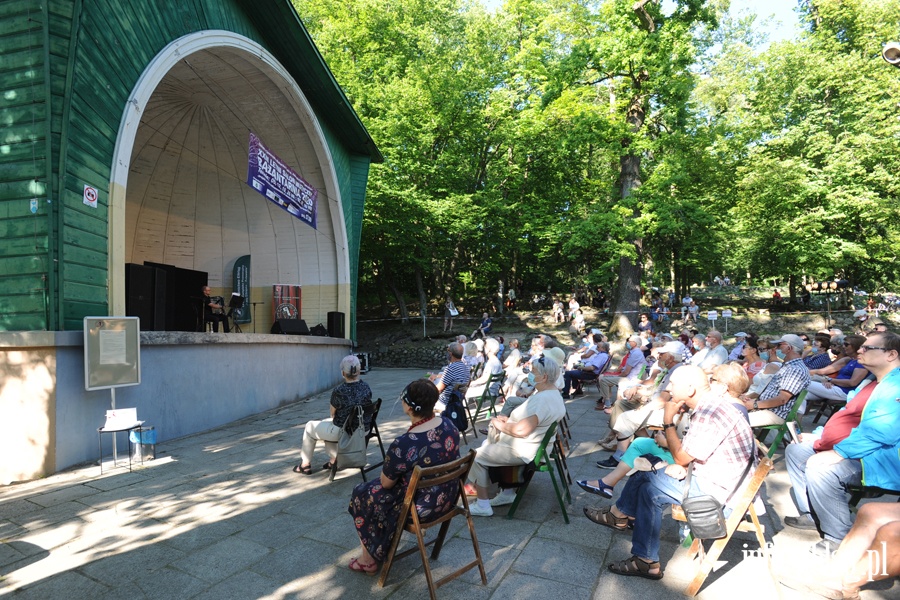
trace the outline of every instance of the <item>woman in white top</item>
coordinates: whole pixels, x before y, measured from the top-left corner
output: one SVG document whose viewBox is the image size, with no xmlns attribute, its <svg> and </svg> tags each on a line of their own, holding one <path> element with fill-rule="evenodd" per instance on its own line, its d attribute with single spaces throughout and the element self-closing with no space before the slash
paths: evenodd
<svg viewBox="0 0 900 600">
<path fill-rule="evenodd" d="M 544 356 L 532 362 L 535 392 L 511 413 L 510 417 L 499 416 L 492 419 L 489 436 L 476 451 L 476 458 L 469 474 L 470 481 L 474 483 L 477 499 L 470 507 L 471 514 L 478 516 L 492 516 L 492 507 L 513 503 L 515 496 L 514 490 L 505 490 L 493 499 L 489 499 L 490 480 L 487 469 L 492 466 L 523 465 L 533 460 L 548 428 L 566 415 L 566 408 L 555 382 L 559 376 L 560 366 L 551 358 Z"/>
</svg>

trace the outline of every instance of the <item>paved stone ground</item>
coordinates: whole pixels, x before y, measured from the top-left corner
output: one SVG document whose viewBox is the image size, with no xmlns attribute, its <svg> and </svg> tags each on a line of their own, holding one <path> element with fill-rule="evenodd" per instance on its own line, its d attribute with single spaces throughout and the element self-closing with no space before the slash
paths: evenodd
<svg viewBox="0 0 900 600">
<path fill-rule="evenodd" d="M 361 481 L 358 472 L 345 471 L 331 484 L 324 472 L 307 478 L 290 471 L 297 461 L 304 422 L 327 415 L 328 393 L 249 418 L 212 431 L 157 445 L 157 458 L 134 470 L 112 469 L 100 476 L 96 464 L 39 480 L 2 488 L 0 511 L 0 595 L 39 599 L 238 599 L 427 598 L 427 586 L 416 555 L 397 563 L 385 588 L 378 588 L 376 579 L 348 571 L 346 564 L 358 551 L 358 540 L 346 509 L 352 487 Z M 572 486 L 571 524 L 565 525 L 546 474 L 537 474 L 514 520 L 504 519 L 505 507 L 491 518 L 474 518 L 489 585 L 483 587 L 475 570 L 439 589 L 440 598 L 464 597 L 468 600 L 520 598 L 617 599 L 678 598 L 691 576 L 685 550 L 678 548 L 674 522 L 664 517 L 662 558 L 667 574 L 658 582 L 612 575 L 604 568 L 608 562 L 629 556 L 630 538 L 595 525 L 582 516 L 582 507 L 600 500 Z M 698 597 L 707 600 L 803 597 L 774 583 L 762 559 L 744 558 L 741 550 L 758 548 L 752 534 L 738 534 Z M 818 538 L 813 534 L 784 529 L 777 515 L 796 514 L 787 497 L 788 479 L 779 460 L 768 481 L 768 515 L 762 520 L 776 549 L 776 568 L 803 571 L 812 560 L 806 549 Z M 575 440 L 568 463 L 574 478 L 593 478 L 600 473 L 593 462 L 606 456 L 596 444 L 606 420 L 589 396 L 567 402 Z M 417 369 L 375 369 L 364 377 L 385 402 L 380 419 L 386 445 L 406 428 L 395 400 L 404 386 L 423 372 Z M 438 577 L 469 560 L 472 545 L 462 519 L 457 519 L 435 569 Z M 900 598 L 900 585 L 891 580 L 862 593 L 865 600 Z M 320 446 L 316 463 L 328 460 Z"/>
</svg>

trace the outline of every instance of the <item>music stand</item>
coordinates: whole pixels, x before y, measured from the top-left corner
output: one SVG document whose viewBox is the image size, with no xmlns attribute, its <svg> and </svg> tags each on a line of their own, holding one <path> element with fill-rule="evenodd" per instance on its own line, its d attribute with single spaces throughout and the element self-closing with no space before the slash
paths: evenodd
<svg viewBox="0 0 900 600">
<path fill-rule="evenodd" d="M 232 330 L 237 333 L 243 333 L 238 323 L 234 319 L 233 313 L 235 309 L 241 309 L 244 304 L 244 298 L 237 294 L 233 293 L 229 302 L 229 309 L 227 316 L 232 319 Z"/>
</svg>

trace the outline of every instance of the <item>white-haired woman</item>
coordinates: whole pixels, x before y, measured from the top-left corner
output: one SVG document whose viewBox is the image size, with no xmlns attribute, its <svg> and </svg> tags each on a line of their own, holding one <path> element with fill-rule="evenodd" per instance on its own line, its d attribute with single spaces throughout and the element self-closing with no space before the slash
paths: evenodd
<svg viewBox="0 0 900 600">
<path fill-rule="evenodd" d="M 515 490 L 505 490 L 493 499 L 489 498 L 490 479 L 487 468 L 494 466 L 523 465 L 533 460 L 548 428 L 566 415 L 566 408 L 556 384 L 560 371 L 559 365 L 551 358 L 545 356 L 532 361 L 531 373 L 534 377 L 535 392 L 511 413 L 509 417 L 499 416 L 492 419 L 489 436 L 476 451 L 476 458 L 469 475 L 469 480 L 474 483 L 477 501 L 469 507 L 472 515 L 489 516 L 493 515 L 492 506 L 511 504 L 515 497 Z"/>
<path fill-rule="evenodd" d="M 468 389 L 466 393 L 466 398 L 476 398 L 481 396 L 489 379 L 493 375 L 501 375 L 504 371 L 503 366 L 498 357 L 499 347 L 499 342 L 493 338 L 488 338 L 484 344 L 484 350 L 486 358 L 485 365 L 478 377 L 470 382 Z M 495 377 L 494 381 L 491 385 L 490 395 L 497 396 L 499 392 L 501 381 Z"/>
<path fill-rule="evenodd" d="M 333 390 L 330 402 L 331 419 L 319 421 L 308 421 L 305 427 L 301 451 L 301 462 L 293 468 L 294 472 L 308 475 L 312 473 L 311 463 L 317 440 L 323 440 L 330 459 L 322 468 L 329 471 L 337 454 L 337 443 L 344 427 L 351 431 L 357 427 L 357 406 L 366 406 L 372 403 L 372 391 L 366 382 L 359 380 L 361 370 L 358 358 L 352 354 L 341 359 L 340 368 L 344 381 Z"/>
</svg>

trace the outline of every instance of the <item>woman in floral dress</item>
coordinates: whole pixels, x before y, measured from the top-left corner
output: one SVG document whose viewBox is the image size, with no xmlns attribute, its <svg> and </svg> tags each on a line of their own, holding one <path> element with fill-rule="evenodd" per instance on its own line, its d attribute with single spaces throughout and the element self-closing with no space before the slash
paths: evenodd
<svg viewBox="0 0 900 600">
<path fill-rule="evenodd" d="M 401 395 L 401 407 L 412 423 L 408 431 L 393 442 L 388 450 L 380 478 L 357 486 L 352 493 L 349 510 L 360 538 L 362 549 L 361 556 L 350 561 L 349 569 L 373 575 L 378 571 L 389 550 L 411 474 L 417 464 L 424 468 L 451 462 L 459 458 L 459 432 L 449 419 L 434 415 L 434 407 L 440 393 L 431 381 L 423 379 L 410 383 Z M 451 481 L 444 484 L 421 490 L 416 499 L 416 509 L 420 518 L 432 519 L 445 513 L 455 506 L 458 495 L 458 482 Z"/>
</svg>

